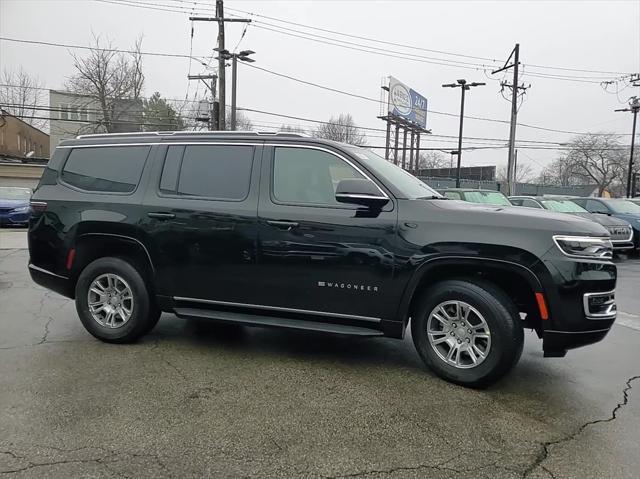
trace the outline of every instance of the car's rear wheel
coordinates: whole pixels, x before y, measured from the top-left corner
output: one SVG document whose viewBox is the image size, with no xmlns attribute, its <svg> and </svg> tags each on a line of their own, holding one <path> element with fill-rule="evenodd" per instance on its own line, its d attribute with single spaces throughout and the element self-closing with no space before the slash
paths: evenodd
<svg viewBox="0 0 640 479">
<path fill-rule="evenodd" d="M 105 257 L 94 261 L 84 268 L 78 279 L 76 286 L 76 308 L 81 321 L 89 333 L 105 342 L 122 343 L 133 342 L 151 330 L 157 322 L 160 314 L 151 297 L 142 275 L 132 264 L 121 258 L 113 257 Z"/>
<path fill-rule="evenodd" d="M 522 351 L 524 340 L 523 328 L 515 305 L 503 291 L 489 282 L 472 282 L 465 280 L 447 280 L 433 286 L 424 292 L 411 319 L 413 340 L 417 350 L 426 365 L 442 378 L 458 384 L 470 387 L 486 387 L 501 378 L 517 363 Z"/>
</svg>

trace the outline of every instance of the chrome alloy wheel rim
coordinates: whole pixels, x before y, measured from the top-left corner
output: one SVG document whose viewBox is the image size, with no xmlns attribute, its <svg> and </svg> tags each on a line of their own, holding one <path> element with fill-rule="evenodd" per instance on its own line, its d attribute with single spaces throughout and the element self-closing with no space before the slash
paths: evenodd
<svg viewBox="0 0 640 479">
<path fill-rule="evenodd" d="M 491 335 L 489 327 L 485 319 L 481 313 L 466 302 L 460 301 L 446 301 L 437 305 L 430 313 L 427 323 L 427 332 L 430 345 L 441 359 L 446 363 L 457 368 L 466 369 L 476 367 L 484 361 L 490 352 L 491 344 Z"/>
<path fill-rule="evenodd" d="M 94 320 L 102 326 L 113 329 L 120 328 L 130 320 L 134 306 L 134 301 L 132 291 L 127 282 L 121 277 L 112 273 L 107 273 L 99 276 L 91 283 L 88 294 L 88 304 L 89 310 Z"/>
</svg>

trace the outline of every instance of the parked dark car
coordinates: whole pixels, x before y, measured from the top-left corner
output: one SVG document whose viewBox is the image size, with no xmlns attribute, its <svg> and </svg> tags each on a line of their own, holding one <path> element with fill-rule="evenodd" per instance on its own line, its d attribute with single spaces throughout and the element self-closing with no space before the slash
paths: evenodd
<svg viewBox="0 0 640 479">
<path fill-rule="evenodd" d="M 634 231 L 634 242 L 636 250 L 640 250 L 640 206 L 626 199 L 612 198 L 571 198 L 571 200 L 588 211 L 592 213 L 614 217 L 628 222 L 632 227 Z"/>
<path fill-rule="evenodd" d="M 612 216 L 591 213 L 566 197 L 530 196 L 512 196 L 508 198 L 514 206 L 520 206 L 544 209 L 551 211 L 570 214 L 586 218 L 596 222 L 604 227 L 609 231 L 614 250 L 618 252 L 628 251 L 634 249 L 634 232 L 629 222 Z"/>
<path fill-rule="evenodd" d="M 563 357 L 567 350 L 603 340 L 615 320 L 616 267 L 612 262 L 612 247 L 606 230 L 592 221 L 529 209 L 486 206 L 447 200 L 413 176 L 367 149 L 293 134 L 178 132 L 90 135 L 60 142 L 33 196 L 29 233 L 30 273 L 35 282 L 75 300 L 77 312 L 86 330 L 103 341 L 117 343 L 133 342 L 151 330 L 164 310 L 183 318 L 204 318 L 242 325 L 309 330 L 346 335 L 403 338 L 410 322 L 413 341 L 423 361 L 439 376 L 464 386 L 483 387 L 510 371 L 521 355 L 525 328 L 533 328 L 541 339 L 545 356 Z"/>
<path fill-rule="evenodd" d="M 24 226 L 28 225 L 31 210 L 29 205 L 31 196 L 31 189 L 18 187 L 0 187 L 0 226 Z"/>
<path fill-rule="evenodd" d="M 441 194 L 450 199 L 467 201 L 467 202 L 490 205 L 503 206 L 512 206 L 508 198 L 502 193 L 500 191 L 464 188 L 449 188 L 438 190 Z"/>
</svg>

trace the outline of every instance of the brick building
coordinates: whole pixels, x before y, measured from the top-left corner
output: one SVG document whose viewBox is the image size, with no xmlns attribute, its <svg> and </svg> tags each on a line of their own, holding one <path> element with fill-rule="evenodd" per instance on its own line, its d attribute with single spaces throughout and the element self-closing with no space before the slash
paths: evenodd
<svg viewBox="0 0 640 479">
<path fill-rule="evenodd" d="M 0 156 L 20 158 L 25 158 L 29 152 L 33 152 L 30 156 L 37 158 L 49 158 L 50 151 L 49 138 L 48 134 L 1 109 L 0 110 Z"/>
</svg>

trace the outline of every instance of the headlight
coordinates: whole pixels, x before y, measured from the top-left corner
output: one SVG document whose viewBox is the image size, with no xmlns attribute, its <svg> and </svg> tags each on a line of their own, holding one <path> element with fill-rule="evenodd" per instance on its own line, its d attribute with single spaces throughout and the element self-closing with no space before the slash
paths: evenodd
<svg viewBox="0 0 640 479">
<path fill-rule="evenodd" d="M 562 253 L 570 257 L 594 259 L 598 259 L 605 260 L 612 259 L 613 253 L 612 243 L 608 238 L 575 236 L 553 236 L 553 240 Z"/>
<path fill-rule="evenodd" d="M 30 212 L 30 206 L 25 206 L 23 207 L 16 208 L 10 211 L 12 211 L 12 213 L 26 213 Z"/>
</svg>

